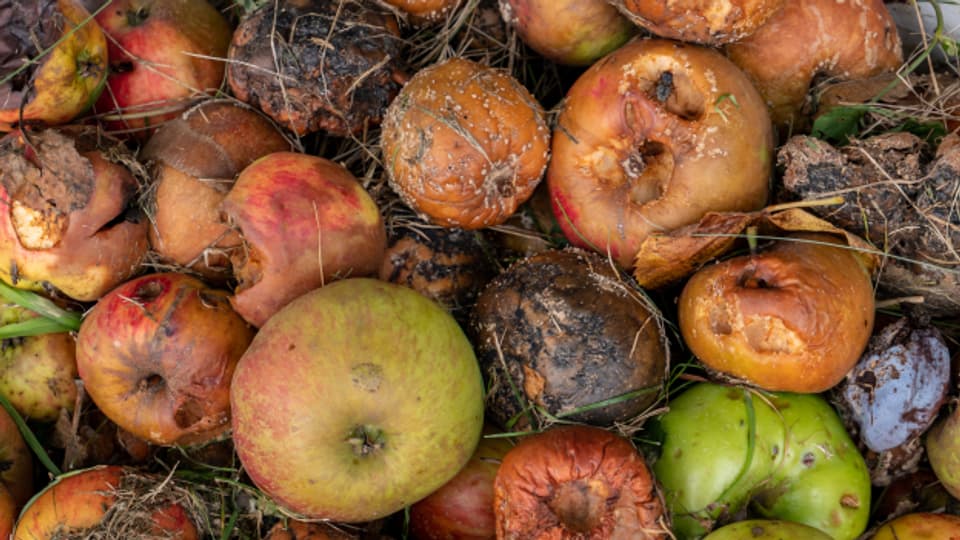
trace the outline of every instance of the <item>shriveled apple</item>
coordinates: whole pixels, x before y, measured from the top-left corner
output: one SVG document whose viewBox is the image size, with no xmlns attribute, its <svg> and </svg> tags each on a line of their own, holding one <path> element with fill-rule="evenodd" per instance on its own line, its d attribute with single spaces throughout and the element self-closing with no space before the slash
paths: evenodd
<svg viewBox="0 0 960 540">
<path fill-rule="evenodd" d="M 134 162 L 133 157 L 120 146 L 91 131 L 47 130 L 35 132 L 17 132 L 0 141 L 0 251 L 0 279 L 17 287 L 35 289 L 49 286 L 76 300 L 93 301 L 138 271 L 147 251 L 147 223 L 136 205 L 139 183 L 122 161 Z"/>
<path fill-rule="evenodd" d="M 242 248 L 231 255 L 235 276 L 240 282 L 230 300 L 237 312 L 258 328 L 275 312 L 301 294 L 340 278 L 374 275 L 379 271 L 386 246 L 386 229 L 377 204 L 360 183 L 345 167 L 326 159 L 302 153 L 278 152 L 260 158 L 242 171 L 221 206 L 228 225 L 237 229 L 243 240 Z"/>
<path fill-rule="evenodd" d="M 152 178 L 146 204 L 151 223 L 149 234 L 151 247 L 163 260 L 200 273 L 209 279 L 224 280 L 232 275 L 228 254 L 240 245 L 240 237 L 219 219 L 219 206 L 241 171 L 255 160 L 267 154 L 291 149 L 291 145 L 274 125 L 262 115 L 249 108 L 227 100 L 206 101 L 187 111 L 181 116 L 162 125 L 149 139 L 140 154 L 140 159 L 148 164 Z"/>
<path fill-rule="evenodd" d="M 552 138 L 552 157 L 547 170 L 547 182 L 556 220 L 571 243 L 606 254 L 628 270 L 645 237 L 695 222 L 709 211 L 744 211 L 760 209 L 766 202 L 772 169 L 773 135 L 766 105 L 746 75 L 718 52 L 708 48 L 661 39 L 636 39 L 590 66 L 568 91 Z"/>
<path fill-rule="evenodd" d="M 107 43 L 101 28 L 89 20 L 90 14 L 79 0 L 32 0 L 0 3 L 0 72 L 0 98 L 0 132 L 9 131 L 18 125 L 37 123 L 55 125 L 67 122 L 86 110 L 99 96 L 106 78 L 108 57 Z"/>
<path fill-rule="evenodd" d="M 196 279 L 178 272 L 145 275 L 125 283 L 104 296 L 90 311 L 82 323 L 77 340 L 77 361 L 79 374 L 89 395 L 100 410 L 119 426 L 137 436 L 157 445 L 183 445 L 207 442 L 222 434 L 230 426 L 229 389 L 234 367 L 255 333 L 230 306 L 227 291 L 213 289 Z"/>
</svg>

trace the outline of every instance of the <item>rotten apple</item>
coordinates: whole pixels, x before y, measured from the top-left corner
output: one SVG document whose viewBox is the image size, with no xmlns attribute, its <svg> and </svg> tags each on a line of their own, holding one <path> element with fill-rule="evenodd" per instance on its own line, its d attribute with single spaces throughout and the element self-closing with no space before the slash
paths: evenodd
<svg viewBox="0 0 960 540">
<path fill-rule="evenodd" d="M 715 1 L 691 0 L 608 0 L 612 5 L 616 6 L 633 22 L 658 36 L 683 41 L 715 46 L 737 41 L 754 33 L 768 20 L 777 16 L 778 11 L 789 0 L 739 0 Z"/>
<path fill-rule="evenodd" d="M 377 204 L 357 179 L 344 167 L 325 158 L 294 152 L 276 152 L 260 158 L 244 169 L 220 206 L 226 223 L 238 231 L 243 240 L 242 248 L 233 252 L 231 258 L 235 277 L 240 281 L 230 301 L 237 312 L 253 325 L 259 327 L 274 313 L 299 295 L 340 278 L 375 275 L 379 272 L 386 247 L 386 228 Z"/>
<path fill-rule="evenodd" d="M 137 205 L 139 183 L 125 163 L 135 163 L 135 158 L 118 143 L 92 131 L 62 128 L 12 133 L 0 141 L 0 252 L 0 278 L 13 286 L 35 290 L 51 287 L 76 300 L 93 301 L 137 272 L 147 252 L 147 224 Z"/>
<path fill-rule="evenodd" d="M 96 21 L 108 37 L 110 70 L 106 87 L 93 109 L 104 118 L 111 129 L 145 135 L 148 128 L 175 117 L 195 99 L 218 90 L 223 82 L 225 59 L 233 30 L 224 16 L 206 0 L 111 0 L 110 5 L 97 14 Z"/>
<path fill-rule="evenodd" d="M 626 269 L 630 269 L 645 237 L 693 223 L 710 211 L 746 211 L 759 209 L 766 203 L 772 170 L 773 134 L 766 104 L 745 74 L 721 54 L 709 48 L 662 39 L 635 39 L 592 65 L 574 83 L 563 102 L 552 141 L 552 156 L 547 171 L 547 184 L 557 222 L 571 243 L 607 255 Z"/>
<path fill-rule="evenodd" d="M 156 445 L 187 445 L 210 441 L 229 429 L 229 385 L 237 362 L 255 333 L 230 306 L 228 292 L 211 288 L 195 278 L 179 273 L 160 273 L 143 276 L 127 282 L 107 294 L 89 311 L 82 324 L 77 339 L 77 365 L 86 391 L 100 410 L 120 427 Z"/>
<path fill-rule="evenodd" d="M 108 49 L 105 37 L 100 27 L 89 20 L 90 14 L 79 0 L 33 0 L 29 1 L 7 1 L 0 4 L 0 79 L 0 125 L 0 132 L 9 131 L 15 127 L 35 123 L 56 125 L 68 122 L 90 107 L 100 94 L 107 76 Z"/>
<path fill-rule="evenodd" d="M 257 486 L 282 507 L 303 516 L 347 522 L 364 522 L 385 517 L 429 495 L 453 478 L 472 457 L 483 428 L 483 382 L 471 344 L 453 317 L 436 303 L 409 288 L 369 278 L 349 278 L 332 283 L 300 296 L 270 318 L 257 334 L 236 368 L 231 388 L 233 440 L 243 468 Z"/>
</svg>

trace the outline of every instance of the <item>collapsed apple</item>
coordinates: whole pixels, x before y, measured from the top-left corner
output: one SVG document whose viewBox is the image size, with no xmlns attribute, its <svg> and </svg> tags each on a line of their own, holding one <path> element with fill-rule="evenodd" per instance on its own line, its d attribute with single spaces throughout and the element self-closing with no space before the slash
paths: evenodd
<svg viewBox="0 0 960 540">
<path fill-rule="evenodd" d="M 90 130 L 47 129 L 39 132 L 18 132 L 0 140 L 0 248 L 0 279 L 20 288 L 37 289 L 49 286 L 76 300 L 93 301 L 138 271 L 147 251 L 147 223 L 136 206 L 139 183 L 123 162 L 134 163 L 134 159 L 120 144 Z"/>
<path fill-rule="evenodd" d="M 343 279 L 299 296 L 265 323 L 238 364 L 231 387 L 233 439 L 241 463 L 253 482 L 283 508 L 308 517 L 348 522 L 367 521 L 387 516 L 425 497 L 450 480 L 468 462 L 479 441 L 483 424 L 483 381 L 470 343 L 455 320 L 439 305 L 409 288 L 368 278 Z"/>
<path fill-rule="evenodd" d="M 666 504 L 672 514 L 675 534 L 681 540 L 698 538 L 748 509 L 760 517 L 797 522 L 817 528 L 836 540 L 854 540 L 866 527 L 870 511 L 871 487 L 869 474 L 864 461 L 836 413 L 824 399 L 816 395 L 781 393 L 756 393 L 752 390 L 700 382 L 670 401 L 670 411 L 658 418 L 655 431 L 662 435 L 660 454 L 653 466 L 655 476 L 663 487 Z"/>
<path fill-rule="evenodd" d="M 748 78 L 732 63 L 713 49 L 660 39 L 635 39 L 592 65 L 576 81 L 567 94 L 552 138 L 552 157 L 547 170 L 547 182 L 556 220 L 571 244 L 599 251 L 629 270 L 644 238 L 698 221 L 707 211 L 745 211 L 758 209 L 766 203 L 772 167 L 773 135 L 766 105 Z"/>
<path fill-rule="evenodd" d="M 72 411 L 77 397 L 76 379 L 78 375 L 75 356 L 76 344 L 72 335 L 66 331 L 32 336 L 0 340 L 0 392 L 22 416 L 38 422 L 51 422 L 56 420 L 62 411 Z M 12 304 L 0 305 L 0 323 L 5 325 L 24 321 L 37 316 L 34 312 Z"/>
<path fill-rule="evenodd" d="M 13 540 L 28 540 L 62 538 L 167 538 L 173 540 L 198 540 L 200 535 L 194 520 L 200 517 L 191 513 L 181 502 L 191 500 L 188 493 L 167 478 L 140 473 L 134 469 L 118 466 L 99 466 L 61 475 L 34 497 L 24 509 L 15 526 Z"/>
<path fill-rule="evenodd" d="M 193 99 L 217 90 L 222 84 L 224 73 L 224 61 L 233 31 L 224 16 L 206 0 L 111 0 L 110 6 L 97 14 L 96 21 L 106 34 L 109 48 L 110 71 L 106 88 L 95 105 L 95 111 L 105 117 L 111 129 L 148 133 L 143 129 L 176 117 Z"/>
<path fill-rule="evenodd" d="M 107 76 L 108 53 L 106 40 L 100 27 L 89 20 L 90 14 L 78 0 L 35 0 L 2 3 L 0 9 L 0 77 L 0 131 L 10 131 L 14 126 L 33 123 L 55 125 L 68 122 L 91 106 L 100 94 Z"/>
<path fill-rule="evenodd" d="M 546 58 L 561 64 L 572 65 L 588 65 L 622 45 L 637 32 L 637 27 L 606 0 L 498 0 L 503 19 L 516 30 L 523 41 L 534 50 Z"/>
<path fill-rule="evenodd" d="M 253 325 L 259 327 L 274 313 L 299 295 L 340 278 L 374 275 L 379 271 L 386 247 L 386 228 L 378 206 L 357 179 L 344 167 L 327 159 L 302 153 L 278 152 L 260 158 L 243 170 L 222 203 L 222 211 L 227 224 L 237 229 L 243 240 L 243 247 L 230 255 L 234 273 L 239 282 L 231 301 L 237 312 Z"/>
<path fill-rule="evenodd" d="M 145 205 L 151 221 L 149 236 L 151 246 L 163 260 L 196 271 L 209 279 L 224 280 L 232 275 L 228 254 L 240 246 L 240 238 L 219 219 L 219 206 L 238 174 L 253 161 L 267 154 L 291 149 L 291 145 L 271 122 L 253 110 L 228 100 L 211 100 L 192 108 L 178 118 L 166 122 L 149 139 L 139 155 L 151 170 L 152 182 Z"/>
<path fill-rule="evenodd" d="M 200 281 L 184 274 L 162 273 L 146 275 L 123 284 L 101 298 L 84 319 L 77 338 L 77 365 L 86 391 L 100 410 L 120 427 L 141 438 L 158 445 L 185 445 L 210 441 L 229 428 L 229 386 L 235 365 L 255 333 L 230 306 L 227 292 L 210 288 Z"/>
</svg>

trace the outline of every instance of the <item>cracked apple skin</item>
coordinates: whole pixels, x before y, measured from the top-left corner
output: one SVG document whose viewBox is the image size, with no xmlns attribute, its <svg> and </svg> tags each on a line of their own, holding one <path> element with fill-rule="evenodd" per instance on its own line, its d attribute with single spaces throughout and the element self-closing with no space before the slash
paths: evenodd
<svg viewBox="0 0 960 540">
<path fill-rule="evenodd" d="M 765 102 L 744 73 L 716 50 L 657 38 L 637 38 L 591 65 L 569 89 L 553 135 L 551 156 L 546 178 L 554 216 L 570 243 L 608 255 L 626 269 L 631 269 L 641 243 L 649 235 L 694 223 L 709 211 L 752 211 L 765 205 L 772 171 L 773 131 Z"/>
<path fill-rule="evenodd" d="M 236 364 L 255 333 L 230 306 L 227 291 L 212 289 L 196 278 L 176 273 L 159 273 L 139 277 L 123 284 L 106 295 L 91 309 L 81 325 L 77 340 L 77 366 L 85 389 L 99 409 L 116 424 L 136 436 L 157 445 L 187 445 L 207 442 L 223 434 L 230 426 L 229 387 Z"/>
<path fill-rule="evenodd" d="M 226 223 L 238 230 L 243 240 L 243 248 L 230 255 L 235 277 L 240 281 L 231 299 L 234 309 L 250 323 L 259 328 L 271 316 L 297 296 L 341 278 L 376 275 L 379 271 L 387 244 L 385 225 L 377 204 L 356 178 L 345 167 L 326 159 L 296 152 L 276 152 L 258 159 L 242 171 L 221 206 Z"/>
<path fill-rule="evenodd" d="M 119 150 L 119 146 L 96 148 L 88 132 L 72 133 L 64 129 L 30 132 L 28 145 L 22 133 L 0 142 L 0 274 L 0 279 L 16 287 L 40 291 L 50 285 L 72 299 L 93 302 L 138 271 L 148 249 L 147 224 L 135 207 L 139 184 L 128 168 L 108 158 Z"/>
<path fill-rule="evenodd" d="M 792 234 L 755 254 L 735 257 L 701 269 L 687 281 L 678 301 L 678 321 L 684 341 L 696 357 L 710 369 L 768 390 L 810 393 L 822 392 L 838 384 L 854 366 L 866 348 L 873 329 L 875 306 L 871 275 L 854 251 L 838 244 L 836 237 L 825 234 Z"/>
<path fill-rule="evenodd" d="M 42 16 L 58 17 L 62 28 L 61 35 L 53 37 L 52 42 L 59 41 L 40 61 L 29 82 L 30 96 L 23 104 L 24 95 L 15 91 L 12 96 L 13 101 L 0 100 L 0 132 L 13 130 L 22 120 L 28 124 L 58 125 L 68 122 L 90 108 L 102 92 L 107 77 L 108 53 L 106 38 L 101 28 L 87 19 L 91 15 L 78 0 L 56 0 L 53 13 L 44 12 Z"/>
</svg>

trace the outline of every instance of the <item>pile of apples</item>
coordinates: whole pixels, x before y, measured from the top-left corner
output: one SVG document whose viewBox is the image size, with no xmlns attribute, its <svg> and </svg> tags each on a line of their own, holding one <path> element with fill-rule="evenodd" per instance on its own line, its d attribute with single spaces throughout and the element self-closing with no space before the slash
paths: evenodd
<svg viewBox="0 0 960 540">
<path fill-rule="evenodd" d="M 533 539 L 960 538 L 960 417 L 954 411 L 953 345 L 930 319 L 880 311 L 882 251 L 807 208 L 832 202 L 779 199 L 778 149 L 793 136 L 811 133 L 822 80 L 861 81 L 905 68 L 901 32 L 882 0 L 294 0 L 238 2 L 198 0 L 0 0 L 0 445 L 0 538 L 299 538 Z"/>
</svg>

